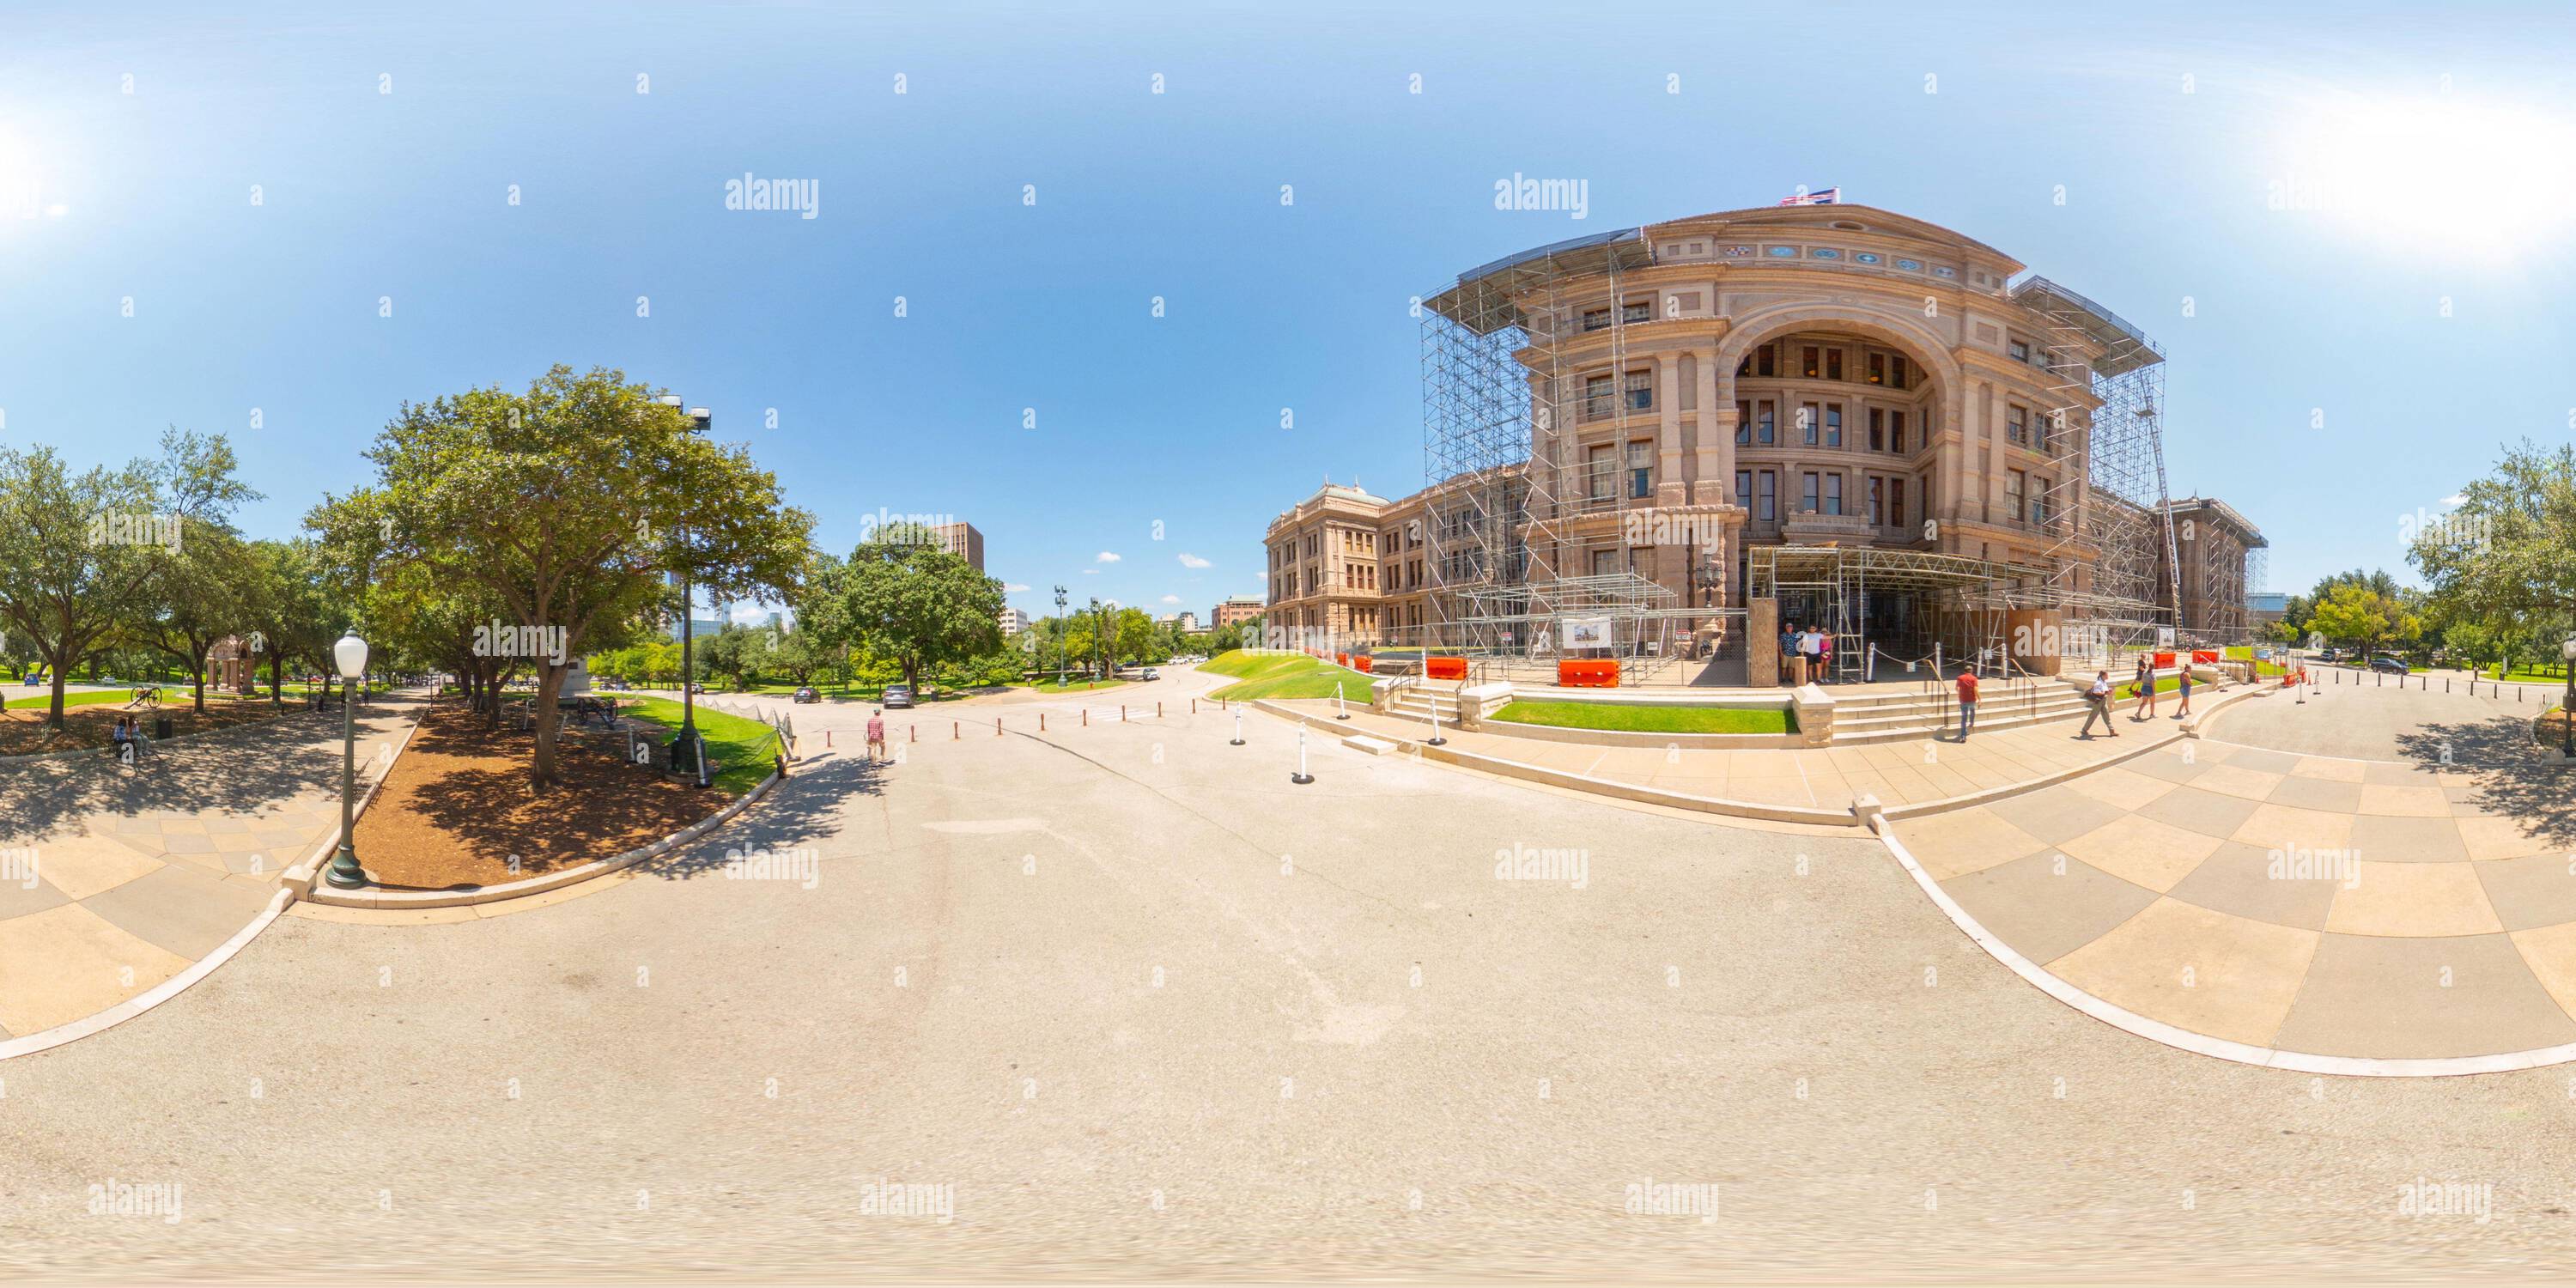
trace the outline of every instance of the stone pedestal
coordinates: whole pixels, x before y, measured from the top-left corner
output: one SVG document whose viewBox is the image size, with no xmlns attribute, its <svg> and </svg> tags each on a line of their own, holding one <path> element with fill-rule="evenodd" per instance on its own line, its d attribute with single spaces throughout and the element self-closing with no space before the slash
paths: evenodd
<svg viewBox="0 0 2576 1288">
<path fill-rule="evenodd" d="M 1746 632 L 1746 670 L 1748 687 L 1762 688 L 1777 687 L 1781 681 L 1779 670 L 1781 660 L 1778 647 L 1780 628 L 1777 598 L 1752 598 L 1747 603 Z"/>
</svg>

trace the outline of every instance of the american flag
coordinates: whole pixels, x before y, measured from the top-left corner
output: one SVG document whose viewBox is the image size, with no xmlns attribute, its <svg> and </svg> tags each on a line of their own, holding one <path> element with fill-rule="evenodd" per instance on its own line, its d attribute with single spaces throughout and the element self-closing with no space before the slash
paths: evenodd
<svg viewBox="0 0 2576 1288">
<path fill-rule="evenodd" d="M 1779 206 L 1797 206 L 1823 204 L 1838 204 L 1840 200 L 1839 186 L 1815 192 L 1793 195 L 1778 202 Z"/>
</svg>

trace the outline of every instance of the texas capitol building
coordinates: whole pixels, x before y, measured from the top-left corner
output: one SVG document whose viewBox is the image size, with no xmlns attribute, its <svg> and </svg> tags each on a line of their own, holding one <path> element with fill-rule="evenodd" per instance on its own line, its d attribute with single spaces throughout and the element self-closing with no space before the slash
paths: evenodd
<svg viewBox="0 0 2576 1288">
<path fill-rule="evenodd" d="M 1772 600 L 1771 620 L 1838 621 L 1898 648 L 1919 648 L 1957 625 L 1942 615 L 1963 604 L 2045 606 L 2070 618 L 2151 619 L 2158 526 L 2135 517 L 2160 512 L 2159 351 L 2129 324 L 1980 241 L 1905 215 L 1858 205 L 1799 204 L 1722 212 L 1559 243 L 1477 267 L 1425 302 L 1426 464 L 1433 485 L 1398 499 L 1330 483 L 1273 521 L 1267 533 L 1268 624 L 1352 641 L 1470 647 L 1514 638 L 1491 627 L 1581 608 L 1664 622 L 1658 652 L 1741 632 L 1747 602 Z M 2109 474 L 2140 498 L 2124 525 L 2090 507 L 2092 485 Z M 2094 462 L 2096 420 L 2116 461 Z"/>
</svg>

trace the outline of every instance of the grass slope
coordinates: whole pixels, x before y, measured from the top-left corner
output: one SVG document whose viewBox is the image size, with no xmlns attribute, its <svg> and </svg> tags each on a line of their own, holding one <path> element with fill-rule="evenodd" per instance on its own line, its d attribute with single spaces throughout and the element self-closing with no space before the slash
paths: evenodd
<svg viewBox="0 0 2576 1288">
<path fill-rule="evenodd" d="M 125 704 L 132 700 L 132 690 L 118 690 L 65 693 L 65 708 L 106 703 Z M 37 696 L 8 698 L 5 705 L 7 709 L 50 709 L 51 701 L 50 688 L 42 688 Z M 165 691 L 164 698 L 165 706 L 171 703 L 171 695 Z"/>
<path fill-rule="evenodd" d="M 1782 734 L 1795 731 L 1794 714 L 1787 708 L 1680 707 L 1558 701 L 1515 700 L 1488 718 L 1493 720 L 1554 727 L 1668 733 L 1748 734 Z"/>
<path fill-rule="evenodd" d="M 1236 649 L 1200 665 L 1200 670 L 1236 677 L 1239 682 L 1216 691 L 1212 696 L 1228 700 L 1247 701 L 1265 698 L 1332 698 L 1338 690 L 1347 700 L 1364 704 L 1369 700 L 1372 676 L 1302 654 L 1258 654 Z"/>
<path fill-rule="evenodd" d="M 722 763 L 713 782 L 730 796 L 741 797 L 773 773 L 772 747 L 775 731 L 763 723 L 700 707 L 695 711 L 695 723 L 707 746 L 708 757 Z M 621 699 L 620 712 L 676 732 L 680 726 L 683 714 L 679 702 L 657 698 Z"/>
</svg>

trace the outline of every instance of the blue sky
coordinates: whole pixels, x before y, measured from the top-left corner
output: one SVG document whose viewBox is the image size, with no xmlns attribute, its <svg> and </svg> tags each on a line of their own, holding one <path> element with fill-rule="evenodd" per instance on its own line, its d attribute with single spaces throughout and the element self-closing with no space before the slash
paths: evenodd
<svg viewBox="0 0 2576 1288">
<path fill-rule="evenodd" d="M 1408 303 L 1477 263 L 1564 237 L 1775 200 L 1803 183 L 1959 229 L 2096 299 L 2159 338 L 2169 355 L 2171 489 L 2223 496 L 2273 537 L 2269 586 L 2289 590 L 2356 563 L 2402 570 L 2398 520 L 2448 497 L 2510 438 L 2565 442 L 2576 419 L 2574 222 L 2576 20 L 2565 7 L 2450 7 L 2436 20 L 2393 5 L 2131 7 L 2069 21 L 2060 5 L 1993 5 L 1933 20 L 1916 4 L 1728 12 L 1708 6 L 1433 6 L 1394 15 L 1372 6 L 442 5 L 434 10 L 336 3 L 209 18 L 196 6 L 13 5 L 0 33 L 0 439 L 53 444 L 83 463 L 145 453 L 166 424 L 231 433 L 263 501 L 244 516 L 254 534 L 285 535 L 320 494 L 364 479 L 360 450 L 400 403 L 487 382 L 520 386 L 552 362 L 613 365 L 713 408 L 721 435 L 748 440 L 843 550 L 876 512 L 956 514 L 985 532 L 989 566 L 1035 612 L 1052 584 L 1165 612 L 1258 592 L 1262 526 L 1328 476 L 1394 496 L 1422 482 L 1419 333 Z M 1516 173 L 1586 181 L 1588 216 L 1493 210 L 1493 183 Z M 814 179 L 818 217 L 725 209 L 726 179 Z"/>
</svg>

